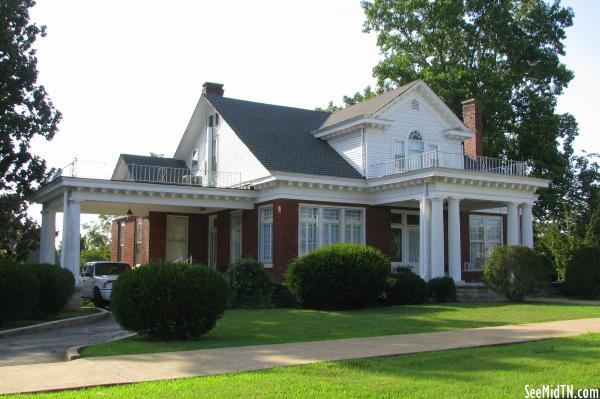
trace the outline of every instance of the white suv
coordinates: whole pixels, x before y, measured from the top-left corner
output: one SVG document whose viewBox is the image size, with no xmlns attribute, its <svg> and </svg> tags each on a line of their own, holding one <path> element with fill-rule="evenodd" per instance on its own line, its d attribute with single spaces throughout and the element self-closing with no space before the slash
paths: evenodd
<svg viewBox="0 0 600 399">
<path fill-rule="evenodd" d="M 123 272 L 131 269 L 130 265 L 122 262 L 100 261 L 86 263 L 82 273 L 82 297 L 93 300 L 95 307 L 105 307 L 110 300 L 112 285 Z"/>
</svg>

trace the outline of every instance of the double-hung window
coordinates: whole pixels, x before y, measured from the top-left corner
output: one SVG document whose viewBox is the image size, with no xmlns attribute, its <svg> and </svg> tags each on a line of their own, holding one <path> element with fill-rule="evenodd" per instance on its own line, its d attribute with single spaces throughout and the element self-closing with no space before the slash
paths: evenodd
<svg viewBox="0 0 600 399">
<path fill-rule="evenodd" d="M 259 207 L 259 260 L 265 265 L 272 265 L 272 256 L 273 226 L 273 209 L 272 205 Z"/>
<path fill-rule="evenodd" d="M 470 269 L 481 270 L 486 260 L 491 254 L 495 247 L 502 245 L 502 225 L 501 218 L 497 216 L 477 216 L 471 215 L 469 221 L 470 251 Z"/>
<path fill-rule="evenodd" d="M 359 243 L 364 243 L 364 209 L 321 206 L 301 205 L 299 209 L 299 256 L 313 251 L 319 247 L 340 242 Z"/>
<path fill-rule="evenodd" d="M 135 257 L 134 261 L 135 265 L 140 265 L 141 263 L 141 256 L 142 236 L 143 220 L 141 217 L 137 217 L 139 218 L 136 218 L 135 231 L 135 247 L 134 251 Z"/>
<path fill-rule="evenodd" d="M 393 139 L 393 149 L 394 169 L 393 173 L 400 173 L 404 171 L 406 167 L 405 162 L 405 145 L 403 140 Z"/>
<path fill-rule="evenodd" d="M 125 222 L 121 221 L 118 225 L 118 255 L 117 260 L 120 261 L 124 261 L 125 253 Z"/>
</svg>

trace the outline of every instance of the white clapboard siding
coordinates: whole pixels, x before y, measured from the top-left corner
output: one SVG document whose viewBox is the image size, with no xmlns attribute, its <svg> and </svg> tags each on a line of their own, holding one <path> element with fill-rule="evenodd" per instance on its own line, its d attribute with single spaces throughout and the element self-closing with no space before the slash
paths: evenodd
<svg viewBox="0 0 600 399">
<path fill-rule="evenodd" d="M 363 171 L 362 140 L 362 131 L 357 131 L 345 135 L 336 137 L 327 142 L 351 165 L 362 175 Z"/>
</svg>

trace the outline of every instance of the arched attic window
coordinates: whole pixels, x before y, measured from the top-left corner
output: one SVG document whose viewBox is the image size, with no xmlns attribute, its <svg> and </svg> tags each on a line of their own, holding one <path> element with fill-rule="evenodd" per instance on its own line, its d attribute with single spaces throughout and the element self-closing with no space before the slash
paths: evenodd
<svg viewBox="0 0 600 399">
<path fill-rule="evenodd" d="M 420 110 L 420 104 L 418 100 L 416 99 L 411 99 L 410 104 L 410 108 L 411 110 L 416 111 Z"/>
<path fill-rule="evenodd" d="M 424 152 L 424 147 L 423 136 L 418 130 L 414 130 L 410 132 L 408 139 L 409 143 L 409 156 L 415 156 L 420 154 Z"/>
</svg>

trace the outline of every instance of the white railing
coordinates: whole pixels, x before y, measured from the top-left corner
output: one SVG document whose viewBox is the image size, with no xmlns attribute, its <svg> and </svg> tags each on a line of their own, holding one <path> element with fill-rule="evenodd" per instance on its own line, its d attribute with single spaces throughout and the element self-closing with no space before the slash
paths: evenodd
<svg viewBox="0 0 600 399">
<path fill-rule="evenodd" d="M 241 173 L 235 172 L 214 171 L 209 173 L 202 171 L 192 171 L 186 168 L 165 167 L 150 165 L 130 164 L 122 170 L 115 171 L 115 163 L 108 163 L 92 161 L 84 161 L 76 159 L 68 164 L 47 174 L 42 184 L 47 184 L 60 177 L 74 177 L 139 182 L 209 187 L 241 188 Z"/>
<path fill-rule="evenodd" d="M 367 171 L 367 177 L 372 178 L 385 176 L 423 169 L 436 167 L 476 171 L 486 173 L 491 173 L 509 175 L 523 176 L 527 175 L 527 167 L 525 162 L 486 157 L 473 157 L 462 154 L 436 150 L 434 151 L 426 152 L 412 156 L 370 165 Z"/>
<path fill-rule="evenodd" d="M 181 257 L 173 261 L 173 263 L 178 263 L 191 264 L 193 263 L 193 259 L 191 255 L 187 258 L 185 258 Z"/>
</svg>

